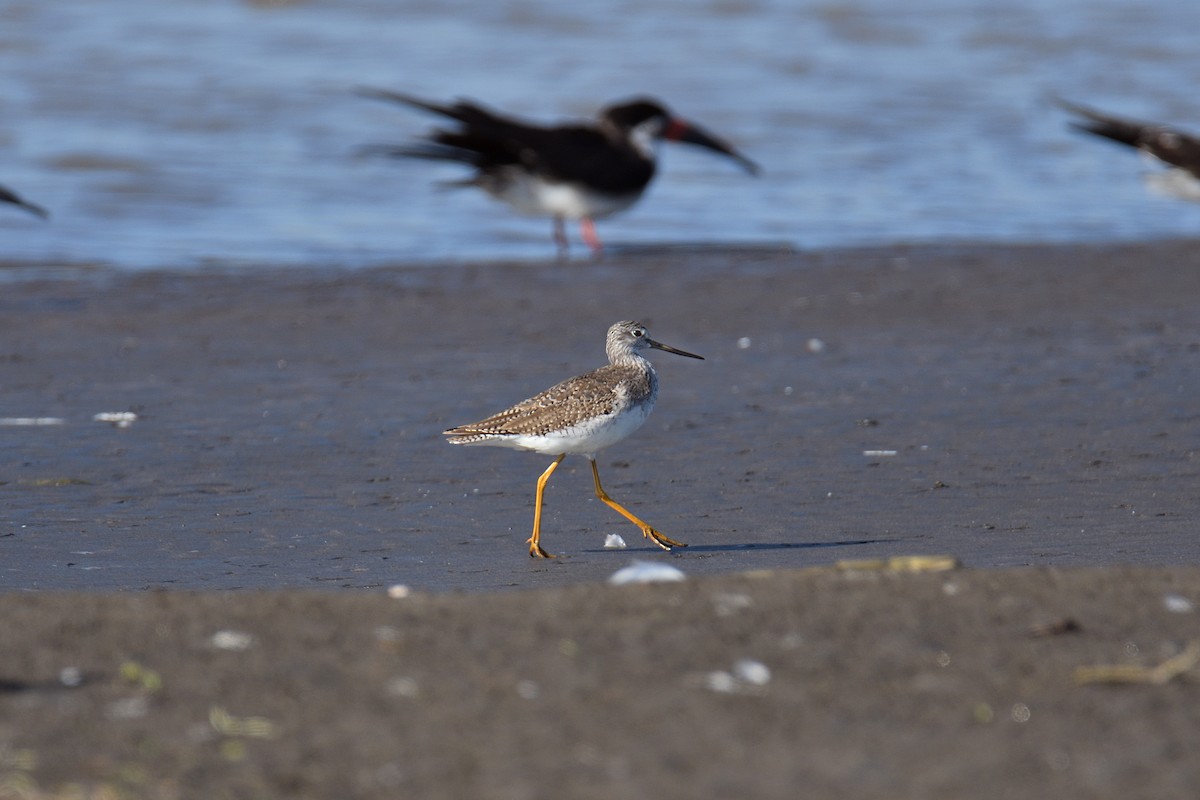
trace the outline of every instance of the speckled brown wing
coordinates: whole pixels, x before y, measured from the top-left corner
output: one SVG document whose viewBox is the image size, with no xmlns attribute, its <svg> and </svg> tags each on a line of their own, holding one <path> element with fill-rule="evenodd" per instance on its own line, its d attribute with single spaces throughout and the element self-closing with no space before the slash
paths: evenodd
<svg viewBox="0 0 1200 800">
<path fill-rule="evenodd" d="M 587 419 L 610 414 L 621 409 L 631 401 L 636 402 L 651 390 L 650 379 L 637 368 L 609 365 L 562 382 L 505 410 L 478 422 L 454 427 L 444 432 L 452 442 L 464 444 L 496 436 L 543 435 Z"/>
</svg>

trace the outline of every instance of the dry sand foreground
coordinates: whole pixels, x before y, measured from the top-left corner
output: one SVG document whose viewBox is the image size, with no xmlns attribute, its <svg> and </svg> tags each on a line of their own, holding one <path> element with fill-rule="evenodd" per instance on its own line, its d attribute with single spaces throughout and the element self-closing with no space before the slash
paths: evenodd
<svg viewBox="0 0 1200 800">
<path fill-rule="evenodd" d="M 1200 569 L 1040 569 L 906 574 L 812 570 L 701 578 L 676 584 L 624 587 L 598 585 L 489 595 L 433 594 L 397 600 L 360 592 L 17 594 L 4 597 L 0 797 L 293 798 L 752 798 L 839 797 L 874 798 L 1195 797 L 1200 775 L 1196 746 L 1200 720 L 1197 623 Z M 1150 683 L 1079 684 L 1081 666 L 1161 666 L 1166 669 L 1127 675 Z"/>
<path fill-rule="evenodd" d="M 0 477 L 0 797 L 250 798 L 873 797 L 1184 797 L 1200 793 L 1200 691 L 1192 646 L 1200 637 L 1199 515 L 1200 243 L 1169 242 L 1111 247 L 945 247 L 802 253 L 668 249 L 618 255 L 602 263 L 465 265 L 348 271 L 122 275 L 97 269 L 9 282 L 0 294 L 0 417 L 59 417 L 58 426 L 0 425 L 7 462 Z M 567 557 L 544 564 L 524 555 L 538 456 L 447 447 L 437 434 L 600 362 L 605 327 L 624 317 L 648 317 L 655 338 L 708 357 L 704 362 L 660 357 L 661 405 L 644 429 L 600 458 L 608 490 L 689 549 L 666 554 L 645 547 L 632 528 L 591 498 L 587 466 L 566 461 L 551 485 L 543 543 Z M 922 574 L 836 569 L 836 562 L 944 552 L 967 568 Z M 677 567 L 689 577 L 681 584 L 613 588 L 602 581 L 635 557 Z M 136 411 L 139 420 L 126 429 L 91 421 L 98 411 Z M 600 549 L 614 531 L 631 543 L 626 552 Z M 404 600 L 385 596 L 399 582 L 416 590 Z"/>
</svg>

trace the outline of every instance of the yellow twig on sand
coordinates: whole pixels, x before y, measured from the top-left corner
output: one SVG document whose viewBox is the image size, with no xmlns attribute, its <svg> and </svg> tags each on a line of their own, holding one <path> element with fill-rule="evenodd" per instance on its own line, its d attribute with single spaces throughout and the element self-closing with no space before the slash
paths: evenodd
<svg viewBox="0 0 1200 800">
<path fill-rule="evenodd" d="M 961 565 L 957 558 L 947 555 L 912 555 L 910 556 L 896 556 L 884 559 L 842 560 L 835 562 L 834 567 L 841 571 L 923 572 L 936 572 L 956 569 Z"/>
<path fill-rule="evenodd" d="M 1074 681 L 1080 685 L 1095 683 L 1129 683 L 1162 685 L 1190 671 L 1200 663 L 1200 642 L 1192 642 L 1183 651 L 1154 667 L 1147 667 L 1136 665 L 1104 665 L 1079 667 L 1074 672 Z"/>
<path fill-rule="evenodd" d="M 212 728 L 222 735 L 235 737 L 272 738 L 276 732 L 276 726 L 271 720 L 261 717 L 246 717 L 240 718 L 232 716 L 223 708 L 214 706 L 209 711 L 209 721 Z"/>
</svg>

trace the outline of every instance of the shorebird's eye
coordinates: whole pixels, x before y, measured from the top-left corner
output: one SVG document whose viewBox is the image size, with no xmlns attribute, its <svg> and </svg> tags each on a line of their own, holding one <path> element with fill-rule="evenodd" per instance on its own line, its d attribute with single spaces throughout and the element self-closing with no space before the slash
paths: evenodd
<svg viewBox="0 0 1200 800">
<path fill-rule="evenodd" d="M 642 329 L 634 329 L 631 334 L 636 338 L 641 338 L 646 332 Z"/>
</svg>

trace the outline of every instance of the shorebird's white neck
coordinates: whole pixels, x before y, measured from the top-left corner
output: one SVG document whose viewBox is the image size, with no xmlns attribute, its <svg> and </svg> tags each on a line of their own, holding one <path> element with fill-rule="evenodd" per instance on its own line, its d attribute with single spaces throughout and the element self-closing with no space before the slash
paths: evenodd
<svg viewBox="0 0 1200 800">
<path fill-rule="evenodd" d="M 630 349 L 623 349 L 609 354 L 610 364 L 622 366 L 631 366 L 648 371 L 652 372 L 653 368 L 652 363 L 640 353 Z"/>
<path fill-rule="evenodd" d="M 657 159 L 660 144 L 662 140 L 663 128 L 662 120 L 653 118 L 633 127 L 629 132 L 628 137 L 629 142 L 639 154 L 652 161 Z"/>
</svg>

